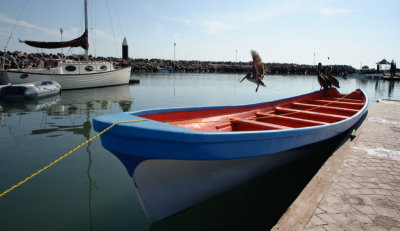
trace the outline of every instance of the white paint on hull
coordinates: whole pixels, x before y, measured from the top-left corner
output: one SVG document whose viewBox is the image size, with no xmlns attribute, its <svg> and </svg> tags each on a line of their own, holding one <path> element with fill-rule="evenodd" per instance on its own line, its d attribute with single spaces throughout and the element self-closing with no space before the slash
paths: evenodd
<svg viewBox="0 0 400 231">
<path fill-rule="evenodd" d="M 198 203 L 228 190 L 255 177 L 267 172 L 272 169 L 287 163 L 295 159 L 304 154 L 304 152 L 298 151 L 288 151 L 280 153 L 253 158 L 226 160 L 197 161 L 189 160 L 178 160 L 158 159 L 146 160 L 140 163 L 136 168 L 133 175 L 136 190 L 144 210 L 148 217 L 154 220 L 160 220 L 193 206 Z"/>
<path fill-rule="evenodd" d="M 130 76 L 130 67 L 126 68 L 118 69 L 111 71 L 98 72 L 91 74 L 46 74 L 30 72 L 7 71 L 3 73 L 6 81 L 13 84 L 17 84 L 34 82 L 48 80 L 53 80 L 58 82 L 61 86 L 63 90 L 70 89 L 90 88 L 97 87 L 101 87 L 117 85 L 128 84 Z M 29 75 L 26 77 L 21 79 L 21 75 Z"/>
</svg>

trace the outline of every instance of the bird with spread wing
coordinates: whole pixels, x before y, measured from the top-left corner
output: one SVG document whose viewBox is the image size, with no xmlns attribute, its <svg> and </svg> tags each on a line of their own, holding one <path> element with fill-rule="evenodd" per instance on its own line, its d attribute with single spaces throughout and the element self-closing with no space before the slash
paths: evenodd
<svg viewBox="0 0 400 231">
<path fill-rule="evenodd" d="M 253 58 L 252 69 L 252 73 L 248 73 L 240 82 L 241 82 L 245 79 L 246 79 L 256 84 L 257 84 L 256 93 L 258 90 L 258 88 L 261 84 L 261 86 L 266 87 L 266 86 L 262 81 L 265 73 L 264 69 L 264 65 L 262 63 L 261 59 L 259 55 L 256 51 L 252 50 L 251 49 L 252 60 Z"/>
</svg>

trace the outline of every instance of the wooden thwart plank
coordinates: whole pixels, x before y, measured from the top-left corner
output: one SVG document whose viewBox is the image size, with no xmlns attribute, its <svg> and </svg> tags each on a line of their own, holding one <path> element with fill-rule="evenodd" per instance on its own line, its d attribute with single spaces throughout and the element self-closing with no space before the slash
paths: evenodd
<svg viewBox="0 0 400 231">
<path fill-rule="evenodd" d="M 303 124 L 311 126 L 317 126 L 329 124 L 330 123 L 318 121 L 300 118 L 284 116 L 285 115 L 277 115 L 265 113 L 256 113 L 257 119 L 261 120 L 266 119 L 264 120 L 273 119 L 282 120 L 296 123 Z"/>
<path fill-rule="evenodd" d="M 346 102 L 341 101 L 323 100 L 319 100 L 315 99 L 317 100 L 313 100 L 309 103 L 316 104 L 317 104 L 329 106 L 338 106 L 346 108 L 354 108 L 359 109 L 363 107 L 364 105 L 364 103 L 360 103 Z M 329 105 L 326 105 L 327 104 Z"/>
<path fill-rule="evenodd" d="M 342 114 L 351 116 L 352 115 L 358 112 L 360 110 L 355 109 L 338 107 L 330 106 L 316 105 L 312 104 L 302 103 L 295 102 L 295 103 L 291 104 L 297 108 L 302 109 L 311 109 L 317 111 L 322 109 L 323 110 L 330 111 L 334 113 L 336 112 Z"/>
<path fill-rule="evenodd" d="M 355 99 L 339 98 L 335 97 L 331 98 L 325 97 L 326 98 L 322 98 L 320 99 L 327 100 L 331 100 L 341 102 L 347 102 L 358 103 L 362 103 L 364 102 L 360 99 Z"/>
<path fill-rule="evenodd" d="M 295 109 L 279 107 L 275 108 L 277 114 L 281 113 L 286 116 L 296 117 L 298 118 L 301 116 L 306 116 L 308 120 L 308 118 L 319 118 L 323 120 L 325 122 L 335 122 L 349 118 L 348 116 L 337 115 L 335 114 L 325 113 L 310 111 L 299 110 Z"/>
<path fill-rule="evenodd" d="M 232 126 L 233 127 L 234 127 L 238 125 L 244 127 L 255 128 L 253 129 L 260 130 L 274 130 L 291 129 L 292 127 L 285 126 L 269 123 L 251 120 L 233 120 L 232 122 L 231 120 Z M 253 130 L 251 129 L 250 129 L 248 130 Z"/>
</svg>

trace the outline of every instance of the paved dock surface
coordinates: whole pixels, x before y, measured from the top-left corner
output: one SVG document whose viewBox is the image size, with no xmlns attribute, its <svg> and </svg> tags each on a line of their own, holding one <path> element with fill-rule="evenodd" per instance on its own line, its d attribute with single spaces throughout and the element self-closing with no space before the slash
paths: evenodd
<svg viewBox="0 0 400 231">
<path fill-rule="evenodd" d="M 380 100 L 379 102 L 373 103 L 364 122 L 355 132 L 356 136 L 353 140 L 349 140 L 330 157 L 282 217 L 272 230 L 382 230 L 400 230 L 400 102 Z"/>
</svg>

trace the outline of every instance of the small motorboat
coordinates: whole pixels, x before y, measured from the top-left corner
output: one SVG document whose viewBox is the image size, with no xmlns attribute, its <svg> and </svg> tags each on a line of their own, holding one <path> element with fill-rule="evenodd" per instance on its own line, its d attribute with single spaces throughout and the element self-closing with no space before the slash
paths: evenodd
<svg viewBox="0 0 400 231">
<path fill-rule="evenodd" d="M 55 81 L 47 80 L 45 81 L 40 81 L 31 83 L 21 84 L 7 85 L 0 88 L 0 97 L 7 99 L 35 99 L 58 94 L 61 90 L 61 86 Z"/>
<path fill-rule="evenodd" d="M 362 90 L 358 89 L 348 94 L 341 94 L 333 88 L 323 92 L 318 91 L 286 99 L 250 105 L 156 109 L 99 116 L 93 120 L 94 129 L 99 132 L 118 122 L 127 121 L 131 122 L 119 123 L 101 135 L 102 145 L 120 159 L 133 179 L 135 187 L 145 213 L 153 220 L 160 220 L 172 215 L 280 166 L 299 158 L 304 154 L 293 154 L 292 150 L 322 142 L 342 134 L 352 128 L 366 113 L 368 105 L 368 98 Z"/>
<path fill-rule="evenodd" d="M 163 73 L 171 73 L 172 71 L 172 67 L 167 68 L 165 67 L 158 67 L 157 70 L 158 72 Z"/>
</svg>

